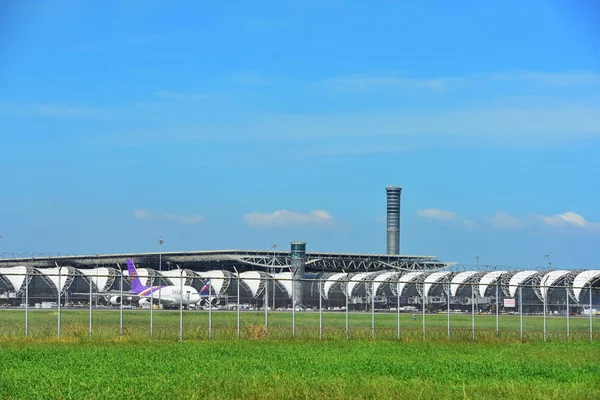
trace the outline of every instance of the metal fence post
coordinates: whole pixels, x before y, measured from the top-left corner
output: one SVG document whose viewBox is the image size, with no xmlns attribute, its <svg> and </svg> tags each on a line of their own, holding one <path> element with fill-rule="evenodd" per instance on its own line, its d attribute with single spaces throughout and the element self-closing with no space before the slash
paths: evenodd
<svg viewBox="0 0 600 400">
<path fill-rule="evenodd" d="M 268 289 L 269 279 L 267 276 L 264 288 L 264 302 L 265 320 L 265 333 L 268 333 Z"/>
<path fill-rule="evenodd" d="M 422 305 L 422 334 L 424 339 L 426 336 L 426 325 L 425 312 L 425 308 L 426 296 L 424 291 L 424 287 L 423 286 Z"/>
<path fill-rule="evenodd" d="M 237 312 L 237 338 L 240 339 L 240 327 L 241 329 L 240 322 L 240 276 L 236 269 L 237 277 L 237 304 L 236 308 Z"/>
<path fill-rule="evenodd" d="M 496 282 L 496 328 L 496 338 L 499 338 L 499 292 L 499 284 L 500 283 Z"/>
<path fill-rule="evenodd" d="M 122 340 L 123 332 L 123 305 L 124 301 L 123 294 L 123 271 L 119 265 L 120 273 L 121 271 L 120 288 L 120 337 Z"/>
<path fill-rule="evenodd" d="M 567 287 L 565 287 L 566 295 L 566 316 L 567 322 L 566 320 L 567 326 L 567 340 L 569 343 L 570 339 L 570 314 L 569 295 L 569 288 Z"/>
<path fill-rule="evenodd" d="M 154 309 L 153 302 L 154 280 L 154 274 L 151 281 L 150 298 L 150 338 L 153 338 L 153 307 Z"/>
<path fill-rule="evenodd" d="M 347 277 L 346 285 L 345 308 L 345 321 L 346 339 L 349 339 L 349 301 L 348 296 L 349 298 L 348 288 L 349 278 Z"/>
<path fill-rule="evenodd" d="M 179 326 L 179 342 L 183 341 L 183 269 L 180 269 L 180 305 Z M 210 290 L 209 292 L 209 301 L 210 299 Z M 209 309 L 210 311 L 210 307 L 209 305 Z"/>
<path fill-rule="evenodd" d="M 522 286 L 519 286 L 519 306 L 520 326 L 520 337 L 521 343 L 523 340 L 523 312 L 522 307 L 523 303 L 522 292 Z"/>
<path fill-rule="evenodd" d="M 322 339 L 322 297 L 321 288 L 323 287 L 323 283 L 321 279 L 319 282 L 319 339 Z"/>
<path fill-rule="evenodd" d="M 89 336 L 91 339 L 92 335 L 92 304 L 93 302 L 92 298 L 92 294 L 93 282 L 91 276 L 89 279 Z"/>
<path fill-rule="evenodd" d="M 58 307 L 57 328 L 57 337 L 60 338 L 61 336 L 61 287 L 62 289 L 61 280 L 61 269 L 62 268 L 58 267 Z"/>
<path fill-rule="evenodd" d="M 546 284 L 545 286 L 544 284 L 543 291 L 544 295 L 543 310 L 544 315 L 543 318 L 543 339 L 545 343 L 547 340 L 547 293 L 548 293 Z"/>
<path fill-rule="evenodd" d="M 400 316 L 400 283 L 398 280 L 397 285 L 397 339 L 400 340 L 401 336 Z"/>
<path fill-rule="evenodd" d="M 211 299 L 212 293 L 212 279 L 209 278 L 209 288 L 208 286 L 209 293 L 208 297 L 209 301 L 209 309 L 208 318 L 209 316 L 208 325 L 208 331 L 209 339 L 212 339 L 212 303 Z"/>
<path fill-rule="evenodd" d="M 372 295 L 371 298 L 371 308 L 372 330 L 372 337 L 374 340 L 375 336 L 375 317 L 374 306 L 375 302 L 374 300 L 375 296 L 374 285 L 374 281 L 372 281 L 371 284 Z"/>
<path fill-rule="evenodd" d="M 295 295 L 296 288 L 295 285 L 295 281 L 294 279 L 296 271 L 292 274 L 292 336 L 294 339 L 295 335 L 295 310 L 296 306 Z"/>
<path fill-rule="evenodd" d="M 450 315 L 450 291 L 451 289 L 450 282 L 448 282 L 447 287 L 447 335 L 449 340 L 451 338 L 451 334 Z"/>
<path fill-rule="evenodd" d="M 28 326 L 29 314 L 28 310 L 29 296 L 29 292 L 28 288 L 29 286 L 29 272 L 26 266 L 25 287 L 25 337 L 28 337 L 28 331 L 29 331 Z"/>
<path fill-rule="evenodd" d="M 475 285 L 471 284 L 472 296 L 471 300 L 472 306 L 472 316 L 472 340 L 475 340 L 476 336 L 475 331 L 475 295 L 474 286 Z"/>
<path fill-rule="evenodd" d="M 589 319 L 590 339 L 591 343 L 593 340 L 593 327 L 592 308 L 592 294 L 593 288 L 592 283 L 590 283 L 589 294 Z"/>
</svg>

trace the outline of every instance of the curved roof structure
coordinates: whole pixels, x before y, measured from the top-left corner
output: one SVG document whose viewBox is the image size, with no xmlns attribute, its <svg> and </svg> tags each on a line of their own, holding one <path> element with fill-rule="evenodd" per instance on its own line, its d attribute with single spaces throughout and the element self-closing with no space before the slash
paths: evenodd
<svg viewBox="0 0 600 400">
<path fill-rule="evenodd" d="M 252 297 L 257 297 L 260 292 L 261 286 L 261 282 L 262 278 L 260 273 L 257 271 L 246 271 L 239 274 L 242 280 L 251 291 Z"/>
<path fill-rule="evenodd" d="M 279 286 L 285 290 L 287 294 L 287 295 L 291 297 L 292 289 L 292 273 L 290 272 L 283 272 L 279 273 L 275 273 L 270 275 L 278 282 Z"/>
<path fill-rule="evenodd" d="M 6 267 L 0 268 L 0 277 L 4 278 L 12 287 L 13 291 L 17 292 L 21 292 L 21 289 L 24 284 L 27 272 L 27 266 L 16 266 L 14 267 Z"/>
<path fill-rule="evenodd" d="M 430 274 L 426 277 L 425 278 L 423 285 L 423 292 L 424 296 L 429 296 L 429 292 L 434 285 L 439 281 L 447 277 L 452 273 L 450 272 L 436 272 Z"/>
<path fill-rule="evenodd" d="M 480 297 L 485 297 L 485 293 L 487 290 L 490 284 L 499 279 L 503 274 L 507 273 L 507 271 L 491 271 L 482 276 L 480 280 L 479 281 L 479 291 Z"/>
<path fill-rule="evenodd" d="M 337 273 L 328 277 L 325 282 L 323 291 L 324 293 L 324 297 L 327 298 L 329 297 L 329 292 L 334 285 L 338 282 L 342 280 L 347 277 L 347 273 Z"/>
<path fill-rule="evenodd" d="M 525 270 L 515 273 L 511 278 L 509 284 L 509 293 L 511 297 L 514 297 L 519 286 L 525 281 L 538 273 L 538 271 L 532 270 Z"/>
<path fill-rule="evenodd" d="M 396 275 L 400 275 L 400 273 L 394 271 L 392 272 L 385 272 L 376 276 L 374 279 L 373 284 L 373 293 L 376 295 L 379 288 L 384 282 L 392 278 Z"/>
<path fill-rule="evenodd" d="M 457 274 L 453 277 L 451 282 L 450 289 L 450 295 L 452 296 L 456 296 L 456 294 L 460 286 L 466 281 L 478 273 L 477 271 L 465 271 Z"/>
<path fill-rule="evenodd" d="M 553 286 L 559 280 L 570 273 L 572 271 L 564 270 L 554 270 L 546 274 L 542 277 L 540 282 L 541 290 L 542 300 L 546 300 L 548 288 Z"/>
<path fill-rule="evenodd" d="M 83 275 L 87 276 L 92 283 L 95 287 L 97 291 L 105 291 L 109 289 L 113 281 L 115 276 L 118 276 L 118 272 L 116 269 L 103 267 L 88 269 L 82 269 L 80 270 Z"/>
<path fill-rule="evenodd" d="M 573 290 L 574 295 L 579 303 L 581 293 L 584 287 L 593 283 L 593 281 L 600 279 L 600 270 L 587 270 L 581 272 L 577 275 L 575 277 L 572 284 Z"/>
<path fill-rule="evenodd" d="M 426 273 L 422 272 L 411 272 L 404 275 L 400 278 L 400 282 L 398 284 L 397 290 L 400 296 L 402 296 L 404 290 L 407 285 L 416 279 L 423 276 Z"/>
<path fill-rule="evenodd" d="M 352 276 L 349 281 L 347 287 L 347 292 L 350 297 L 351 297 L 356 287 L 363 283 L 362 281 L 366 279 L 368 277 L 374 273 L 370 272 L 362 272 L 364 273 L 359 273 Z"/>
</svg>

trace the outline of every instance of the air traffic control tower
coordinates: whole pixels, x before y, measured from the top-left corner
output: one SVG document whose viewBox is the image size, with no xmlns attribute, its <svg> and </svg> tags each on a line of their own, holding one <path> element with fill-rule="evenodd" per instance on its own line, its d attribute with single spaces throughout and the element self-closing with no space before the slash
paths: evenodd
<svg viewBox="0 0 600 400">
<path fill-rule="evenodd" d="M 400 200 L 402 187 L 397 186 L 386 186 L 387 198 L 387 254 L 392 255 L 400 255 Z"/>
</svg>

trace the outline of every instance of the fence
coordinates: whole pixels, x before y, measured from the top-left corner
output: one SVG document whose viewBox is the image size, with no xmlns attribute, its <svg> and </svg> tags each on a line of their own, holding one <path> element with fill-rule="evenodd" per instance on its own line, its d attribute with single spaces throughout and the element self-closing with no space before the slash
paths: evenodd
<svg viewBox="0 0 600 400">
<path fill-rule="evenodd" d="M 289 338 L 395 340 L 471 340 L 550 341 L 599 340 L 600 332 L 594 322 L 600 291 L 591 281 L 577 288 L 565 281 L 562 285 L 511 284 L 499 279 L 484 285 L 479 281 L 456 283 L 453 279 L 431 281 L 402 279 L 361 279 L 350 275 L 296 280 L 292 275 L 276 277 L 253 271 L 209 276 L 182 270 L 176 270 L 144 277 L 151 288 L 135 294 L 128 276 L 119 272 L 93 273 L 68 267 L 62 267 L 45 271 L 29 267 L 15 267 L 23 270 L 0 272 L 0 337 L 139 339 L 147 338 L 181 340 L 214 339 L 285 339 Z"/>
</svg>

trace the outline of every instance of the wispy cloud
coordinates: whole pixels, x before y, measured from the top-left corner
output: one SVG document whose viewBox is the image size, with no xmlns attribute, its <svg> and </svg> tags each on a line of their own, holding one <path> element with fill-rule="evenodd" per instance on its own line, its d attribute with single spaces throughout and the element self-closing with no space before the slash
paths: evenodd
<svg viewBox="0 0 600 400">
<path fill-rule="evenodd" d="M 135 219 L 141 220 L 145 220 L 150 218 L 151 217 L 151 213 L 148 210 L 144 209 L 133 210 L 132 214 Z"/>
<path fill-rule="evenodd" d="M 589 227 L 600 227 L 600 223 L 589 222 L 581 215 L 571 211 L 566 212 L 561 214 L 556 214 L 551 216 L 547 216 L 541 215 L 539 217 L 545 224 L 558 227 L 573 226 L 582 228 Z"/>
<path fill-rule="evenodd" d="M 433 90 L 441 90 L 451 85 L 462 84 L 467 79 L 461 78 L 444 78 L 444 77 L 428 79 L 424 78 L 414 78 L 396 75 L 376 75 L 355 74 L 332 78 L 325 80 L 325 84 L 335 89 L 342 90 L 364 90 L 380 88 L 412 87 Z"/>
<path fill-rule="evenodd" d="M 507 82 L 525 82 L 539 85 L 550 86 L 596 86 L 600 85 L 600 74 L 588 71 L 572 71 L 552 73 L 552 72 L 516 71 L 505 73 L 501 73 L 478 75 L 478 78 L 483 80 Z"/>
<path fill-rule="evenodd" d="M 446 210 L 442 209 L 424 209 L 417 211 L 417 215 L 424 218 L 436 219 L 445 220 L 449 220 L 457 218 L 457 214 L 451 211 Z"/>
<path fill-rule="evenodd" d="M 463 228 L 470 229 L 479 229 L 480 227 L 478 223 L 472 220 L 460 217 L 457 213 L 448 210 L 442 209 L 431 208 L 427 209 L 417 210 L 417 215 L 423 218 L 450 222 L 453 224 L 457 224 Z"/>
<path fill-rule="evenodd" d="M 282 209 L 284 210 L 278 210 L 272 213 L 265 213 L 255 212 L 248 214 L 243 217 L 243 221 L 250 226 L 282 226 L 305 225 L 326 225 L 331 224 L 334 220 L 331 214 L 325 210 L 317 209 L 307 213 L 297 212 Z"/>
<path fill-rule="evenodd" d="M 166 218 L 171 221 L 183 224 L 196 224 L 200 223 L 204 221 L 204 219 L 202 216 L 194 214 L 190 215 L 186 215 L 172 214 L 170 213 L 165 215 Z"/>
<path fill-rule="evenodd" d="M 522 83 L 545 86 L 600 86 L 600 73 L 587 71 L 545 72 L 527 71 L 511 71 L 496 73 L 475 74 L 453 77 L 416 77 L 405 74 L 351 74 L 327 79 L 323 82 L 334 90 L 356 90 L 389 89 L 403 87 L 411 87 L 429 90 L 440 90 L 455 87 L 462 87 L 469 84 L 496 83 Z"/>
<path fill-rule="evenodd" d="M 151 220 L 149 219 L 158 220 L 166 220 L 178 223 L 185 224 L 195 224 L 203 222 L 205 220 L 202 216 L 195 214 L 185 215 L 172 213 L 160 214 L 156 214 L 152 213 L 148 210 L 144 209 L 137 209 L 132 212 L 133 218 L 140 220 Z"/>
<path fill-rule="evenodd" d="M 503 211 L 498 211 L 488 218 L 488 223 L 493 227 L 499 229 L 514 229 L 521 228 L 525 225 L 520 219 L 513 216 Z"/>
</svg>

